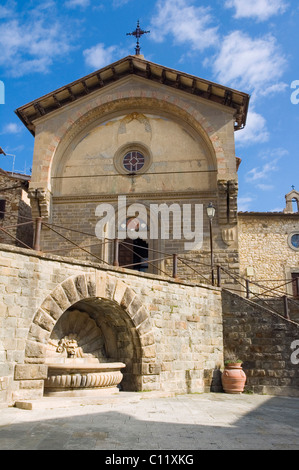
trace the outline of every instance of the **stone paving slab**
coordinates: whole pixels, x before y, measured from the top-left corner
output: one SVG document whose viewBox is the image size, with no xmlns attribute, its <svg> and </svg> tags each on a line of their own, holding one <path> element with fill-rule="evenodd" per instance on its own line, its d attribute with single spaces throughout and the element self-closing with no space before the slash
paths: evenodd
<svg viewBox="0 0 299 470">
<path fill-rule="evenodd" d="M 97 403 L 83 400 L 62 400 L 53 407 L 53 399 L 44 399 L 35 407 L 31 411 L 14 407 L 0 410 L 0 450 L 100 450 L 104 452 L 143 451 L 151 452 L 165 450 L 179 453 L 187 450 L 193 452 L 204 450 L 299 450 L 299 398 L 254 395 L 205 394 L 194 394 L 163 397 L 153 393 L 121 393 L 109 401 L 108 397 Z"/>
<path fill-rule="evenodd" d="M 111 393 L 101 394 L 96 397 L 46 397 L 36 400 L 26 400 L 18 401 L 14 404 L 16 408 L 27 410 L 40 410 L 62 408 L 66 408 L 79 406 L 111 404 L 115 404 L 134 397 L 134 400 L 144 399 L 168 397 L 175 396 L 175 394 L 170 392 L 158 392 L 147 392 L 139 393 L 133 392 Z"/>
</svg>

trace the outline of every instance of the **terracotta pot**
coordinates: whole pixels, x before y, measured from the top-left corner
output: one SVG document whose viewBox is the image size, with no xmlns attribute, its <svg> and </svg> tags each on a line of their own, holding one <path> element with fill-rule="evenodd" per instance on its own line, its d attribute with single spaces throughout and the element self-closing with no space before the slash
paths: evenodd
<svg viewBox="0 0 299 470">
<path fill-rule="evenodd" d="M 223 388 L 226 393 L 238 394 L 243 392 L 246 381 L 246 375 L 243 370 L 241 363 L 231 363 L 226 365 L 222 374 L 222 384 Z"/>
</svg>

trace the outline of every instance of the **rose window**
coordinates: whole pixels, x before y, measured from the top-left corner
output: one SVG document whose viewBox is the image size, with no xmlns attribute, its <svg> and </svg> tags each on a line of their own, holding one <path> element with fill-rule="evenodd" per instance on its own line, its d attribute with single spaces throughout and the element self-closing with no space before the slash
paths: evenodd
<svg viewBox="0 0 299 470">
<path fill-rule="evenodd" d="M 144 167 L 145 163 L 145 158 L 143 154 L 141 152 L 137 151 L 130 151 L 124 156 L 123 161 L 123 166 L 125 170 L 131 173 L 136 173 L 140 171 Z"/>
</svg>

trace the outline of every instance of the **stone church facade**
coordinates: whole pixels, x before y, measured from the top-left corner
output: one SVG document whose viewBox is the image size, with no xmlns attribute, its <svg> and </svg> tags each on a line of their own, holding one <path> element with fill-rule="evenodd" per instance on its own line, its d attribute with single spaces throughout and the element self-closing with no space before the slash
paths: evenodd
<svg viewBox="0 0 299 470">
<path fill-rule="evenodd" d="M 211 202 L 217 210 L 213 223 L 214 262 L 233 270 L 239 270 L 237 223 L 237 204 L 238 184 L 234 137 L 234 133 L 245 125 L 249 99 L 248 95 L 147 61 L 139 56 L 129 56 L 105 68 L 66 86 L 17 110 L 18 115 L 35 137 L 33 168 L 29 191 L 34 217 L 42 216 L 45 222 L 70 229 L 63 232 L 63 236 L 71 238 L 76 245 L 89 248 L 83 252 L 74 247 L 69 256 L 92 259 L 87 252 L 109 264 L 113 263 L 113 243 L 100 244 L 94 235 L 99 218 L 96 214 L 98 205 L 108 204 L 114 208 L 116 219 L 116 229 L 127 228 L 131 218 L 119 209 L 119 196 L 125 198 L 127 205 L 140 204 L 146 208 L 138 222 L 148 228 L 140 247 L 148 261 L 144 270 L 154 273 L 169 272 L 168 260 L 161 260 L 164 254 L 188 255 L 183 234 L 183 218 L 189 218 L 190 231 L 196 232 L 196 221 L 202 221 L 199 249 L 190 251 L 193 261 L 198 262 L 202 273 L 210 278 L 210 228 L 206 209 Z M 123 237 L 119 255 L 121 265 L 128 266 L 138 259 L 138 242 Z M 44 252 L 56 250 L 58 245 L 67 246 L 57 234 L 43 226 L 41 247 Z M 112 229 L 114 220 L 107 218 L 107 223 L 97 235 L 105 241 L 116 237 Z M 179 263 L 178 275 L 197 281 L 202 278 Z M 163 218 L 169 218 L 169 237 L 162 237 L 160 231 Z M 150 207 L 158 208 L 155 228 L 150 217 Z M 158 235 L 154 238 L 149 235 L 151 229 Z M 195 213 L 196 206 L 201 206 L 201 212 Z M 184 205 L 190 212 L 184 215 Z M 177 209 L 176 216 L 172 215 L 172 209 Z M 162 203 L 166 212 L 160 211 Z"/>
</svg>

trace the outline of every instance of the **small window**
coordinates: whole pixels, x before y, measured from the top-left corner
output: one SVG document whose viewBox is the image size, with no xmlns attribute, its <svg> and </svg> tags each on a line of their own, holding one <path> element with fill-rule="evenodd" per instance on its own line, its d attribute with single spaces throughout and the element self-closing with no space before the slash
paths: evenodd
<svg viewBox="0 0 299 470">
<path fill-rule="evenodd" d="M 299 232 L 291 232 L 288 237 L 288 241 L 289 247 L 295 251 L 299 251 Z"/>
<path fill-rule="evenodd" d="M 296 248 L 294 249 L 299 249 L 299 233 L 295 233 L 297 234 L 293 234 L 291 238 L 291 243 L 292 247 Z"/>
<path fill-rule="evenodd" d="M 124 156 L 123 161 L 123 166 L 125 170 L 131 173 L 136 173 L 140 171 L 144 167 L 145 163 L 145 158 L 143 154 L 141 152 L 137 151 L 130 151 Z"/>
<path fill-rule="evenodd" d="M 2 200 L 4 199 L 0 200 L 0 220 L 3 220 L 5 216 L 6 200 Z"/>
</svg>

